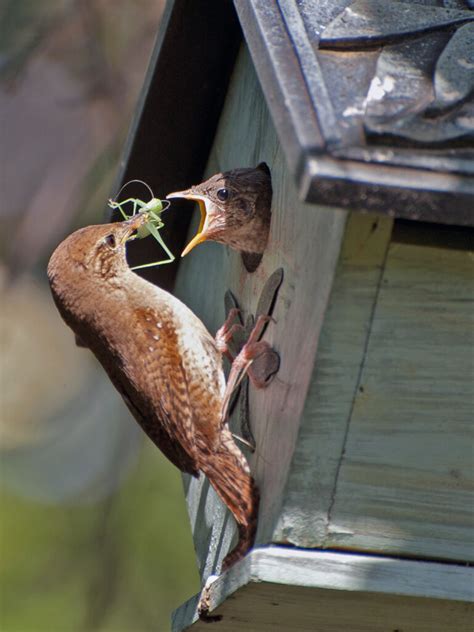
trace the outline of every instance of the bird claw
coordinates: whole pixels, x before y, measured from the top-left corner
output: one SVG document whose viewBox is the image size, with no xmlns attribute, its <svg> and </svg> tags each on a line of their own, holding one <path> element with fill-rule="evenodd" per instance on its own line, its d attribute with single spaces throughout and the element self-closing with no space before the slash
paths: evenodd
<svg viewBox="0 0 474 632">
<path fill-rule="evenodd" d="M 226 420 L 227 416 L 231 395 L 240 384 L 246 375 L 248 375 L 253 384 L 258 388 L 265 388 L 270 382 L 272 377 L 278 369 L 279 365 L 279 356 L 270 346 L 268 342 L 259 340 L 263 329 L 270 320 L 274 320 L 269 316 L 260 315 L 257 320 L 246 343 L 244 344 L 239 353 L 233 361 L 231 367 L 227 382 L 222 409 L 222 420 Z M 255 372 L 250 370 L 253 364 L 257 359 L 266 357 L 260 364 L 259 371 Z"/>
<path fill-rule="evenodd" d="M 223 325 L 220 327 L 215 336 L 215 340 L 217 348 L 222 355 L 225 355 L 231 363 L 234 358 L 229 347 L 229 342 L 231 342 L 234 336 L 238 331 L 242 331 L 244 328 L 242 324 L 233 322 L 238 316 L 240 321 L 240 309 L 234 307 L 229 310 L 227 317 Z"/>
<path fill-rule="evenodd" d="M 249 315 L 245 325 L 242 326 L 241 311 L 235 298 L 229 289 L 225 294 L 224 300 L 227 316 L 225 323 L 219 330 L 216 336 L 216 344 L 229 359 L 232 363 L 226 389 L 222 411 L 222 420 L 227 419 L 232 393 L 236 392 L 241 382 L 245 380 L 241 389 L 240 406 L 241 431 L 244 438 L 250 445 L 255 446 L 255 442 L 250 428 L 248 410 L 248 383 L 247 376 L 255 387 L 261 389 L 268 386 L 279 369 L 280 361 L 278 353 L 266 342 L 260 340 L 268 323 L 274 320 L 271 315 L 274 307 L 278 291 L 283 279 L 283 268 L 278 268 L 268 278 L 262 290 L 256 309 L 256 323 L 253 316 Z M 234 360 L 229 349 L 229 344 L 231 340 L 239 351 Z M 242 344 L 242 334 L 247 336 L 247 341 Z M 239 315 L 239 324 L 234 322 Z"/>
<path fill-rule="evenodd" d="M 269 315 L 259 315 L 255 324 L 246 343 L 242 347 L 238 355 L 234 360 L 229 377 L 230 382 L 232 370 L 239 371 L 246 371 L 251 381 L 256 388 L 266 388 L 279 367 L 279 356 L 266 341 L 261 341 L 260 338 L 267 323 L 276 321 Z"/>
</svg>

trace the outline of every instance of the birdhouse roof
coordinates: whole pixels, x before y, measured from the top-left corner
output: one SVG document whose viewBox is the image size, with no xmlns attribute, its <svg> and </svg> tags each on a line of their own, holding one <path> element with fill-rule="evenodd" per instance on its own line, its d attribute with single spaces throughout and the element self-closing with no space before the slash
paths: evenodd
<svg viewBox="0 0 474 632">
<path fill-rule="evenodd" d="M 236 55 L 243 38 L 250 51 L 256 72 L 301 200 L 354 210 L 387 213 L 395 217 L 449 224 L 474 225 L 474 160 L 472 44 L 474 37 L 474 15 L 468 3 L 458 2 L 456 9 L 441 7 L 439 2 L 367 0 L 243 0 L 194 3 L 177 0 L 168 2 L 129 140 L 121 181 L 135 176 L 157 184 L 160 191 L 175 190 L 200 180 L 206 163 Z"/>
</svg>

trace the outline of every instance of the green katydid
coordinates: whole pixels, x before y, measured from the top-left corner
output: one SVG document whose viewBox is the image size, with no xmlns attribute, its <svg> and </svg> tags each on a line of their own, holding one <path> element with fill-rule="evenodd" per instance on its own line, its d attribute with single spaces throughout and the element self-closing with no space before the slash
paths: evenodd
<svg viewBox="0 0 474 632">
<path fill-rule="evenodd" d="M 160 214 L 169 208 L 170 203 L 154 197 L 153 192 L 147 184 L 140 180 L 131 180 L 122 186 L 117 196 L 118 197 L 124 188 L 129 184 L 133 182 L 139 182 L 145 185 L 150 192 L 151 198 L 148 203 L 136 198 L 129 198 L 120 202 L 110 199 L 108 202 L 109 207 L 113 209 L 118 209 L 125 220 L 129 219 L 138 213 L 147 213 L 149 220 L 146 224 L 138 229 L 137 234 L 129 239 L 144 238 L 151 234 L 167 254 L 168 258 L 160 261 L 135 266 L 130 269 L 134 270 L 161 265 L 173 262 L 175 258 L 164 242 L 159 232 L 164 225 L 161 219 Z M 122 207 L 127 204 L 133 204 L 132 214 L 127 214 Z"/>
</svg>

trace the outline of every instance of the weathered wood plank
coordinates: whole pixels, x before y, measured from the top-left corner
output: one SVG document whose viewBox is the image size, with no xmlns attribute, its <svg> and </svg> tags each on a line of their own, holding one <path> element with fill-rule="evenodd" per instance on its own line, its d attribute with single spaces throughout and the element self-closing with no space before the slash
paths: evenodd
<svg viewBox="0 0 474 632">
<path fill-rule="evenodd" d="M 220 630 L 288 630 L 313 632 L 317 630 L 363 632 L 378 632 L 382 630 L 403 630 L 407 632 L 466 632 L 472 629 L 473 571 L 463 566 L 420 562 L 381 557 L 272 547 L 255 550 L 240 563 L 214 581 L 209 590 L 212 614 L 220 614 L 224 617 L 215 627 Z M 173 621 L 173 631 L 177 632 L 192 624 L 192 631 L 206 630 L 209 624 L 196 621 L 197 596 L 175 611 Z"/>
<path fill-rule="evenodd" d="M 349 219 L 324 324 L 319 342 L 318 351 L 303 414 L 298 440 L 285 494 L 284 505 L 273 537 L 276 542 L 288 542 L 305 547 L 324 546 L 328 524 L 328 513 L 333 501 L 336 482 L 363 359 L 391 233 L 392 220 L 371 215 L 352 214 Z"/>
<path fill-rule="evenodd" d="M 474 274 L 473 255 L 470 251 L 410 244 L 391 243 L 373 321 L 369 343 L 352 414 L 325 545 L 458 560 L 474 559 L 473 532 L 474 516 L 472 439 L 474 355 Z"/>
<path fill-rule="evenodd" d="M 257 271 L 250 275 L 245 271 L 239 254 L 216 244 L 204 244 L 183 260 L 178 273 L 176 292 L 204 321 L 213 332 L 222 324 L 224 318 L 223 299 L 225 291 L 230 288 L 246 313 L 253 313 L 265 281 L 276 268 L 283 267 L 285 275 L 274 313 L 276 324 L 269 325 L 265 338 L 275 346 L 281 356 L 281 367 L 277 377 L 266 391 L 256 392 L 250 388 L 251 425 L 257 442 L 257 451 L 251 459 L 251 466 L 261 490 L 261 504 L 257 540 L 262 543 L 271 540 L 275 522 L 278 517 L 290 461 L 293 453 L 319 335 L 339 254 L 347 212 L 299 203 L 248 53 L 245 48 L 241 54 L 231 84 L 208 169 L 208 173 L 240 166 L 252 166 L 264 159 L 271 168 L 273 187 L 273 212 L 269 246 Z M 222 536 L 219 530 L 224 522 L 213 491 L 203 482 L 193 482 L 188 490 L 188 499 L 202 575 L 207 576 L 228 549 L 234 521 L 228 520 L 228 528 Z"/>
</svg>

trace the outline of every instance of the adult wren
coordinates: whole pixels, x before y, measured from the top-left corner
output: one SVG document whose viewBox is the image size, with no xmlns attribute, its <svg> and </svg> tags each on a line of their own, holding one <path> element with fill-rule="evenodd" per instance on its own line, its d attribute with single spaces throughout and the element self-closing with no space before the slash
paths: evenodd
<svg viewBox="0 0 474 632">
<path fill-rule="evenodd" d="M 167 198 L 183 198 L 197 201 L 200 209 L 201 217 L 198 232 L 183 251 L 182 256 L 186 255 L 197 245 L 206 240 L 214 240 L 242 252 L 245 265 L 249 271 L 253 271 L 257 266 L 266 247 L 270 228 L 272 191 L 270 171 L 266 163 L 261 162 L 256 168 L 241 168 L 217 174 L 204 182 L 186 190 L 170 193 Z"/>
<path fill-rule="evenodd" d="M 220 350 L 200 319 L 178 299 L 132 272 L 126 262 L 125 243 L 147 220 L 145 212 L 124 222 L 86 227 L 73 233 L 58 246 L 49 261 L 48 274 L 54 299 L 63 318 L 73 331 L 81 345 L 89 348 L 99 360 L 135 418 L 150 438 L 180 470 L 196 476 L 203 471 L 219 496 L 232 513 L 237 523 L 239 538 L 235 547 L 224 559 L 223 570 L 244 556 L 253 543 L 255 537 L 259 495 L 245 458 L 234 441 L 226 420 L 222 415 L 226 387 Z"/>
</svg>

